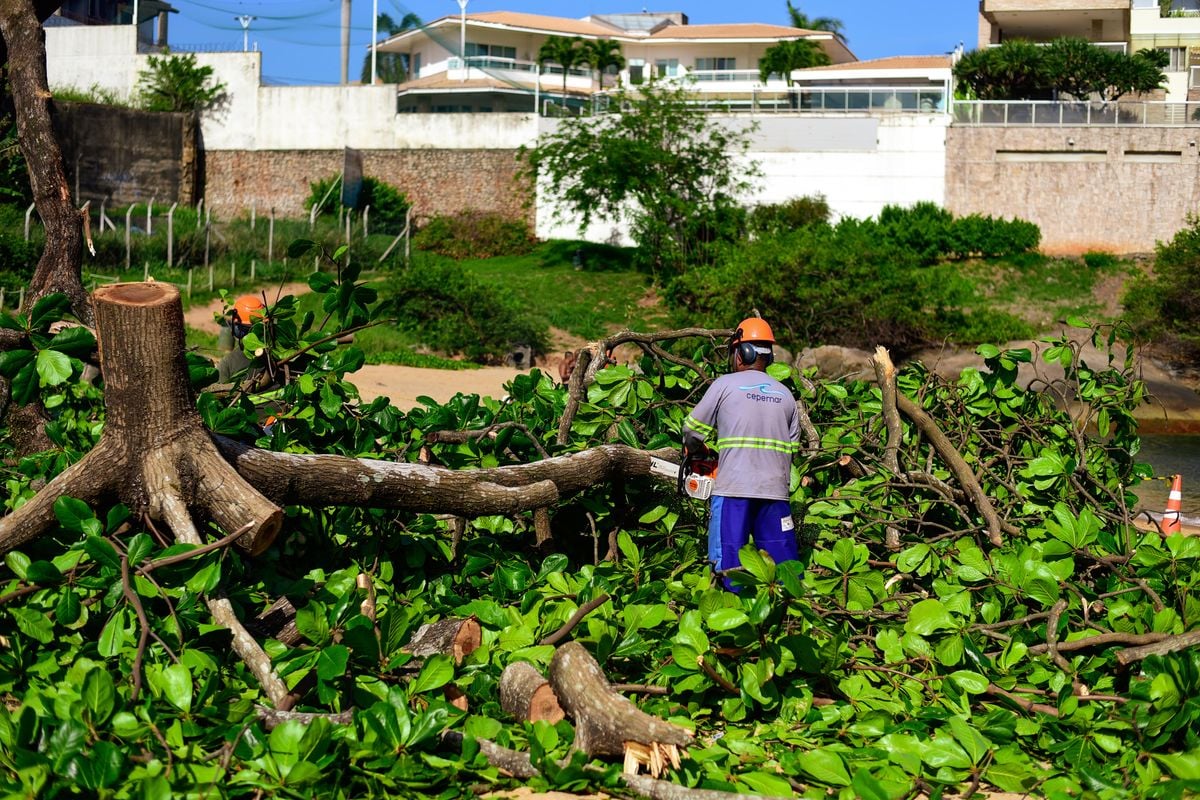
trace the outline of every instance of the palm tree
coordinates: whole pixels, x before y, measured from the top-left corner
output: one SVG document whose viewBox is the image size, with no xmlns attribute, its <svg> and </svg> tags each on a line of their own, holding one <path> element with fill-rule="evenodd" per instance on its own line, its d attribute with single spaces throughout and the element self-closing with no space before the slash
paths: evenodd
<svg viewBox="0 0 1200 800">
<path fill-rule="evenodd" d="M 376 77 L 386 84 L 405 82 L 409 77 L 409 55 L 405 53 L 377 52 Z M 405 14 L 398 24 L 385 12 L 378 15 L 378 32 L 386 38 L 421 27 L 422 23 L 417 14 L 409 12 Z M 362 83 L 367 84 L 371 83 L 371 54 L 369 50 L 363 62 L 361 77 Z"/>
<path fill-rule="evenodd" d="M 580 37 L 573 37 L 551 36 L 543 43 L 538 52 L 537 57 L 538 64 L 543 67 L 548 63 L 554 63 L 561 67 L 563 75 L 563 88 L 564 106 L 567 92 L 567 79 L 569 70 L 583 64 L 589 63 L 591 55 L 583 41 Z"/>
<path fill-rule="evenodd" d="M 768 49 L 759 63 L 760 80 L 765 84 L 771 74 L 780 74 L 788 86 L 792 85 L 792 70 L 831 64 L 830 58 L 816 42 L 806 39 L 796 40 L 783 40 Z"/>
<path fill-rule="evenodd" d="M 597 71 L 601 89 L 604 89 L 604 79 L 605 71 L 610 67 L 615 67 L 618 71 L 625 66 L 626 61 L 621 51 L 621 46 L 619 42 L 609 39 L 598 39 L 588 43 L 587 47 L 589 51 L 588 61 L 593 69 Z"/>
<path fill-rule="evenodd" d="M 792 27 L 810 30 L 818 30 L 831 32 L 845 40 L 842 20 L 824 17 L 810 18 L 798 8 L 792 4 L 791 0 L 787 0 L 787 7 Z"/>
</svg>

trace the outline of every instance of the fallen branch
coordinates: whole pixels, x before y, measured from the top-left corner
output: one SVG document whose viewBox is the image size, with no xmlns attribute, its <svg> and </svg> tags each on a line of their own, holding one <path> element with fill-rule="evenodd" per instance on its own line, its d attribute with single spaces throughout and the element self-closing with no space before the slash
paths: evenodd
<svg viewBox="0 0 1200 800">
<path fill-rule="evenodd" d="M 976 509 L 984 518 L 987 525 L 990 542 L 996 546 L 1003 545 L 1001 531 L 1019 535 L 1019 530 L 1001 520 L 990 500 L 984 492 L 977 478 L 957 450 L 933 420 L 921 407 L 901 393 L 897 392 L 897 406 L 916 426 L 947 465 L 964 488 Z"/>
<path fill-rule="evenodd" d="M 603 755 L 628 757 L 631 743 L 643 744 L 649 756 L 648 764 L 656 777 L 665 764 L 657 755 L 665 752 L 668 761 L 677 762 L 679 748 L 690 744 L 692 732 L 641 711 L 630 701 L 613 690 L 598 663 L 579 642 L 570 642 L 557 649 L 549 667 L 550 684 L 563 709 L 574 719 L 576 731 L 574 747 L 590 756 Z"/>
<path fill-rule="evenodd" d="M 655 800 L 761 800 L 765 796 L 691 788 L 663 780 L 655 779 L 648 776 L 623 773 L 620 778 L 627 787 L 641 796 Z M 500 746 L 486 739 L 475 739 L 489 764 L 518 779 L 528 779 L 541 774 L 533 765 L 528 754 Z M 441 745 L 461 750 L 466 737 L 458 731 L 444 731 L 441 736 Z M 588 767 L 587 772 L 599 778 L 603 773 Z"/>
<path fill-rule="evenodd" d="M 883 454 L 883 465 L 894 475 L 900 474 L 898 455 L 903 433 L 897 406 L 896 370 L 886 349 L 880 346 L 875 349 L 872 361 L 877 381 L 881 391 L 881 411 L 888 435 Z M 885 527 L 885 545 L 892 551 L 900 550 L 900 530 L 892 525 Z"/>
<path fill-rule="evenodd" d="M 986 693 L 990 695 L 1002 697 L 1018 705 L 1023 710 L 1045 714 L 1049 716 L 1058 717 L 1060 713 L 1056 707 L 1044 704 L 1040 704 L 1003 689 L 994 684 L 989 683 Z"/>
<path fill-rule="evenodd" d="M 576 611 L 558 630 L 540 640 L 538 645 L 556 645 L 579 624 L 587 614 L 610 600 L 609 594 L 602 594 L 581 606 Z"/>
<path fill-rule="evenodd" d="M 1119 651 L 1116 655 L 1117 661 L 1122 665 L 1126 665 L 1153 655 L 1164 655 L 1200 645 L 1200 630 L 1168 637 L 1158 642 L 1137 647 L 1127 648 Z"/>
<path fill-rule="evenodd" d="M 1055 649 L 1059 652 L 1070 652 L 1115 644 L 1142 645 L 1154 644 L 1171 637 L 1167 634 L 1158 633 L 1136 634 L 1129 634 L 1116 632 L 1100 634 L 1066 642 L 1056 642 Z M 1050 649 L 1049 644 L 1040 644 L 1029 647 L 1027 653 L 1031 655 L 1038 655 L 1046 652 Z"/>
</svg>

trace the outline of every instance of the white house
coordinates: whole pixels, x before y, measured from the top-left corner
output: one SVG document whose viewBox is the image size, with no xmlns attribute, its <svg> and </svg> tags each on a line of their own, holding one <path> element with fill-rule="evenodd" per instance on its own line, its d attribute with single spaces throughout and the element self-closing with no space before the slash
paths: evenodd
<svg viewBox="0 0 1200 800">
<path fill-rule="evenodd" d="M 411 78 L 398 86 L 398 110 L 402 112 L 476 112 L 531 111 L 545 100 L 576 105 L 616 81 L 634 86 L 651 77 L 691 81 L 697 93 L 709 99 L 743 100 L 752 93 L 768 90 L 786 91 L 786 82 L 777 75 L 764 83 L 759 77 L 759 61 L 768 49 L 782 41 L 805 39 L 817 43 L 835 65 L 856 60 L 838 34 L 760 23 L 692 25 L 680 12 L 597 15 L 576 19 L 502 11 L 445 16 L 421 27 L 399 33 L 378 44 L 378 51 L 404 55 Z M 587 66 L 570 69 L 565 76 L 558 64 L 538 64 L 539 49 L 551 37 L 577 37 L 584 42 L 609 40 L 618 46 L 626 64 L 614 77 L 603 77 Z"/>
</svg>

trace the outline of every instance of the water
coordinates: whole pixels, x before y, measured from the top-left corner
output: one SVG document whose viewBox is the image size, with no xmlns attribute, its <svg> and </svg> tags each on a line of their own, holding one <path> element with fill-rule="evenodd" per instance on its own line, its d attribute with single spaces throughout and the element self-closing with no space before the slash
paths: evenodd
<svg viewBox="0 0 1200 800">
<path fill-rule="evenodd" d="M 1137 457 L 1137 461 L 1148 463 L 1153 467 L 1155 475 L 1168 478 L 1174 474 L 1182 475 L 1182 513 L 1183 517 L 1200 518 L 1200 435 L 1141 435 L 1142 448 Z M 1139 485 L 1133 489 L 1139 498 L 1139 508 L 1157 512 L 1164 510 L 1170 486 L 1166 480 L 1154 480 Z"/>
</svg>

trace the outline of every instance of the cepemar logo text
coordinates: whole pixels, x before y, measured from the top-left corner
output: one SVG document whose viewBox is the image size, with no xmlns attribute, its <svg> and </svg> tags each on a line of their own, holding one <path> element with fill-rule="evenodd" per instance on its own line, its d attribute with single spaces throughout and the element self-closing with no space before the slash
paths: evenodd
<svg viewBox="0 0 1200 800">
<path fill-rule="evenodd" d="M 758 402 L 774 403 L 778 404 L 783 402 L 784 392 L 771 388 L 771 384 L 763 383 L 759 384 L 746 386 L 739 386 L 738 390 L 747 392 L 746 398 Z"/>
</svg>

